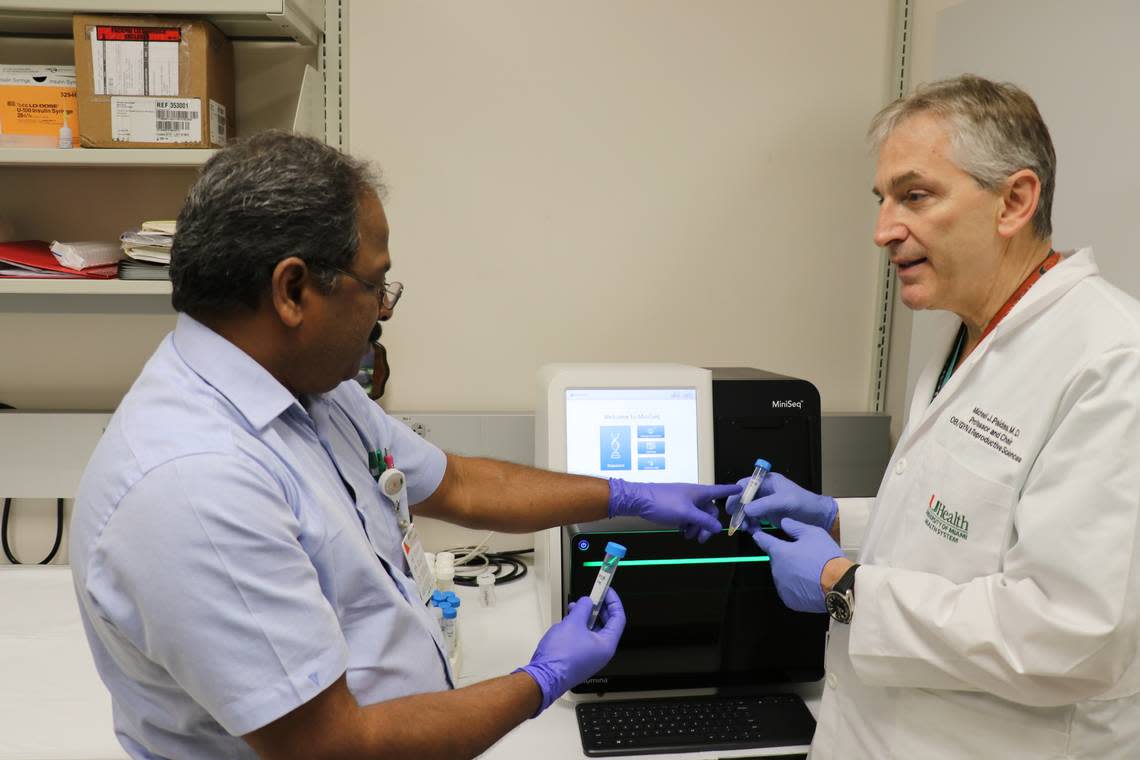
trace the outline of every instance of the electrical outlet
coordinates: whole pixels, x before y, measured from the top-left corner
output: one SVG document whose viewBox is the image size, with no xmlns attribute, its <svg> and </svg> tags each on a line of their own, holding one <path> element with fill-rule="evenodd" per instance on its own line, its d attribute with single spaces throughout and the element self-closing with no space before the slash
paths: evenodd
<svg viewBox="0 0 1140 760">
<path fill-rule="evenodd" d="M 426 425 L 410 416 L 401 415 L 400 420 L 410 428 L 416 434 L 423 438 L 427 438 L 430 430 Z"/>
</svg>

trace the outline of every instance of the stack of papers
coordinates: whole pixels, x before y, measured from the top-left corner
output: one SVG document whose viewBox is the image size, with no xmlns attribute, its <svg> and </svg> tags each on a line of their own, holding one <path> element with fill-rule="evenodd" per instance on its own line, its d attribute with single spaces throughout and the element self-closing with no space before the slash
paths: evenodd
<svg viewBox="0 0 1140 760">
<path fill-rule="evenodd" d="M 53 254 L 48 243 L 44 241 L 30 240 L 31 241 L 0 242 L 0 277 L 73 279 L 77 278 L 96 279 L 113 279 L 117 273 L 117 265 L 113 263 L 108 265 L 94 266 L 79 270 L 62 265 Z"/>
<path fill-rule="evenodd" d="M 51 252 L 60 264 L 71 269 L 81 270 L 114 264 L 124 256 L 119 244 L 112 242 L 87 241 L 83 242 L 63 243 L 55 240 L 50 247 Z"/>
<path fill-rule="evenodd" d="M 121 247 L 127 258 L 119 265 L 119 278 L 124 279 L 133 279 L 156 280 L 169 279 L 169 270 L 170 256 L 176 225 L 174 221 L 166 220 L 146 221 L 137 229 L 125 231 L 121 236 Z"/>
<path fill-rule="evenodd" d="M 142 223 L 140 228 L 124 232 L 121 237 L 122 248 L 127 257 L 137 261 L 168 265 L 170 260 L 170 252 L 173 242 L 175 222 L 171 221 L 151 221 Z"/>
<path fill-rule="evenodd" d="M 135 261 L 129 258 L 121 261 L 118 265 L 118 278 L 124 280 L 170 280 L 170 265 L 165 265 Z"/>
</svg>

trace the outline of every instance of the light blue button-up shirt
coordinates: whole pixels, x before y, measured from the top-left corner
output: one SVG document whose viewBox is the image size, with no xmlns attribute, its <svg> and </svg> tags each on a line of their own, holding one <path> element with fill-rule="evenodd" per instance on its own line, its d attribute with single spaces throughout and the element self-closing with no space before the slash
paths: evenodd
<svg viewBox="0 0 1140 760">
<path fill-rule="evenodd" d="M 164 339 L 112 418 L 81 481 L 71 525 L 70 550 L 79 607 L 97 668 L 113 697 L 115 732 L 133 757 L 208 758 L 255 756 L 241 737 L 304 704 L 346 672 L 349 688 L 361 705 L 452 686 L 439 628 L 418 597 L 403 556 L 396 514 L 368 471 L 367 451 L 387 448 L 407 478 L 410 504 L 427 499 L 442 482 L 446 455 L 385 414 L 352 380 L 327 393 L 298 400 L 247 354 L 194 319 L 180 314 L 175 331 Z"/>
</svg>

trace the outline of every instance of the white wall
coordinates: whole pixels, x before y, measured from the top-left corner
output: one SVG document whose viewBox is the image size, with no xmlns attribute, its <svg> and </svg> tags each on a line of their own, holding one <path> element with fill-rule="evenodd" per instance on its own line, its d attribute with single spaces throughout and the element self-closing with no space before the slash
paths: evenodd
<svg viewBox="0 0 1140 760">
<path fill-rule="evenodd" d="M 563 2 L 520 0 L 418 3 L 390 0 L 348 3 L 348 141 L 351 152 L 377 160 L 387 174 L 394 277 L 409 288 L 385 334 L 394 373 L 384 405 L 396 409 L 497 411 L 532 408 L 535 368 L 549 361 L 674 361 L 702 365 L 751 365 L 805 377 L 819 386 L 825 410 L 867 409 L 879 253 L 870 240 L 875 209 L 869 189 L 873 167 L 862 140 L 869 118 L 889 99 L 894 40 L 892 0 L 854 3 L 646 0 Z"/>
</svg>

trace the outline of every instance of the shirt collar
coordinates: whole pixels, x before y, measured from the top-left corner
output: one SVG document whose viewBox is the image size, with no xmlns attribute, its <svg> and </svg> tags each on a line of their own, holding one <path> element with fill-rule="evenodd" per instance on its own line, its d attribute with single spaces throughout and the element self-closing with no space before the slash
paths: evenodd
<svg viewBox="0 0 1140 760">
<path fill-rule="evenodd" d="M 173 344 L 176 351 L 186 364 L 208 384 L 228 399 L 256 430 L 262 429 L 291 406 L 298 403 L 296 398 L 260 364 L 231 342 L 185 313 L 179 313 L 173 336 Z"/>
<path fill-rule="evenodd" d="M 1070 252 L 1059 252 L 1063 259 L 1037 285 L 1028 291 L 1006 320 L 999 324 L 995 331 L 1000 332 L 1011 329 L 1034 317 L 1061 297 L 1078 283 L 1086 278 L 1099 275 L 1099 269 L 1094 258 L 1091 246 Z"/>
</svg>

